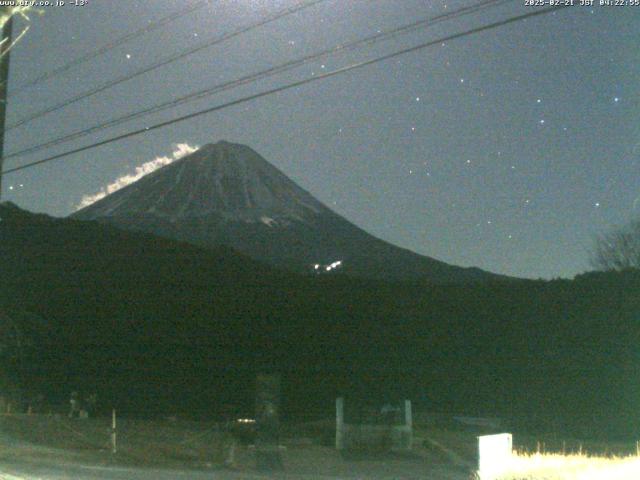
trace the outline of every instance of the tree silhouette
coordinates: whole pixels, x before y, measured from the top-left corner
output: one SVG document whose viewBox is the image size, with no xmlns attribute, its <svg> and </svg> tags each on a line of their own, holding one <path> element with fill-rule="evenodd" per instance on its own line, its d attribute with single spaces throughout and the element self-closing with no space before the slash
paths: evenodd
<svg viewBox="0 0 640 480">
<path fill-rule="evenodd" d="M 594 251 L 592 252 L 591 263 L 593 267 L 599 270 L 609 271 L 614 270 L 619 271 L 633 269 L 640 269 L 640 220 L 635 220 L 626 225 L 617 228 L 608 233 L 602 235 L 597 238 Z"/>
</svg>

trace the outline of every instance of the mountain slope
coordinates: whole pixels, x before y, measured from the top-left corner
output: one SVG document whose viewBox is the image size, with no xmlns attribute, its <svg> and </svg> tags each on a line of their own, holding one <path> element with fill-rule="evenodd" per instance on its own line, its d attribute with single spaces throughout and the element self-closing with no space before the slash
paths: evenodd
<svg viewBox="0 0 640 480">
<path fill-rule="evenodd" d="M 255 259 L 297 272 L 327 271 L 327 266 L 339 261 L 343 273 L 369 278 L 403 280 L 425 279 L 438 283 L 460 283 L 495 280 L 506 278 L 474 268 L 456 267 L 393 245 L 374 237 L 329 209 L 250 148 L 242 145 L 220 142 L 204 146 L 200 150 L 146 176 L 134 183 L 73 214 L 73 218 L 110 223 L 126 229 L 144 231 L 206 247 L 226 245 Z"/>
<path fill-rule="evenodd" d="M 205 249 L 144 233 L 124 231 L 108 225 L 31 214 L 11 205 L 0 204 L 0 313 L 9 311 L 30 345 L 19 364 L 0 351 L 0 374 L 14 373 L 28 391 L 44 393 L 48 401 L 63 405 L 71 390 L 96 391 L 105 410 L 115 407 L 124 415 L 162 415 L 180 413 L 213 417 L 231 412 L 253 414 L 255 372 L 277 371 L 283 374 L 283 398 L 288 416 L 308 420 L 310 412 L 331 416 L 337 395 L 382 404 L 392 398 L 415 400 L 416 410 L 464 412 L 469 415 L 514 416 L 513 420 L 536 429 L 572 424 L 573 436 L 590 437 L 616 433 L 636 440 L 640 427 L 636 406 L 640 384 L 637 373 L 637 346 L 640 335 L 640 272 L 617 272 L 585 275 L 573 281 L 480 283 L 465 286 L 383 282 L 338 276 L 300 276 L 268 268 L 226 248 Z M 3 333 L 16 334 L 12 326 Z"/>
</svg>

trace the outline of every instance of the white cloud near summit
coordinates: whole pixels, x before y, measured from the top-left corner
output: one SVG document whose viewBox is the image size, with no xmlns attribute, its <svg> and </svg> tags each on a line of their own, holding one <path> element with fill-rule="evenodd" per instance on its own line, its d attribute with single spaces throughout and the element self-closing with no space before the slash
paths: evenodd
<svg viewBox="0 0 640 480">
<path fill-rule="evenodd" d="M 200 147 L 196 146 L 192 146 L 186 143 L 176 144 L 171 156 L 160 156 L 135 168 L 135 173 L 123 175 L 93 195 L 85 195 L 75 207 L 76 211 L 84 208 L 100 200 L 108 195 L 117 191 L 122 188 L 135 182 L 144 176 L 154 171 L 198 150 Z"/>
</svg>

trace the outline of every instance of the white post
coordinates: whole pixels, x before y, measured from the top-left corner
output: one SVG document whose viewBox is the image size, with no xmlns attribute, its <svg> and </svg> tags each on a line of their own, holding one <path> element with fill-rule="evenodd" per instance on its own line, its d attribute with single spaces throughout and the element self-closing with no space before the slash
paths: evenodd
<svg viewBox="0 0 640 480">
<path fill-rule="evenodd" d="M 404 405 L 404 413 L 405 425 L 407 432 L 408 437 L 407 442 L 406 448 L 410 450 L 412 449 L 413 437 L 413 431 L 412 427 L 413 423 L 412 418 L 412 407 L 411 400 L 405 400 Z"/>
<path fill-rule="evenodd" d="M 412 407 L 411 400 L 405 400 L 404 408 L 405 418 L 405 425 L 410 429 L 412 429 Z"/>
<path fill-rule="evenodd" d="M 503 434 L 480 436 L 478 437 L 478 475 L 481 480 L 494 480 L 510 468 L 512 456 L 512 434 Z"/>
<path fill-rule="evenodd" d="M 336 399 L 336 449 L 341 451 L 344 447 L 344 397 L 340 397 Z"/>
<path fill-rule="evenodd" d="M 116 454 L 117 452 L 117 440 L 116 411 L 114 408 L 112 411 L 112 427 L 111 438 L 112 450 L 112 454 Z"/>
</svg>

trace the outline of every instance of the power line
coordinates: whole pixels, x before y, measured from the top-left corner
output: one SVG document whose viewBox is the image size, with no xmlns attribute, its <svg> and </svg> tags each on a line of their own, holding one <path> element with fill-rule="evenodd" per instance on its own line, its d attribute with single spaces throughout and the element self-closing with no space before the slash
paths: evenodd
<svg viewBox="0 0 640 480">
<path fill-rule="evenodd" d="M 32 153 L 64 143 L 151 114 L 155 113 L 206 97 L 214 94 L 244 85 L 285 72 L 335 53 L 342 53 L 412 32 L 420 28 L 428 27 L 440 22 L 472 13 L 513 1 L 511 0 L 486 0 L 477 4 L 418 21 L 345 44 L 341 44 L 326 50 L 308 55 L 262 71 L 220 84 L 141 110 L 86 128 L 46 142 L 17 151 L 5 156 L 5 159 Z"/>
<path fill-rule="evenodd" d="M 359 69 L 403 55 L 421 50 L 434 45 L 490 30 L 506 25 L 565 8 L 569 5 L 560 5 L 534 11 L 454 34 L 381 56 L 344 67 L 316 76 L 294 82 L 212 107 L 156 124 L 152 126 L 122 134 L 99 142 L 52 156 L 4 171 L 4 174 L 12 173 L 56 160 L 71 155 L 142 134 L 177 123 L 257 99 L 348 72 L 354 70 Z"/>
<path fill-rule="evenodd" d="M 22 82 L 19 87 L 12 92 L 10 97 L 18 94 L 25 90 L 54 77 L 64 73 L 80 65 L 96 58 L 132 40 L 151 32 L 202 8 L 208 4 L 210 0 L 203 0 L 173 13 L 147 25 L 144 27 L 116 39 L 106 44 L 59 67 L 38 76 L 30 81 Z"/>
<path fill-rule="evenodd" d="M 0 13 L 4 16 L 8 16 L 0 29 L 0 64 L 0 128 L 4 128 L 6 118 L 7 92 L 8 88 L 9 68 L 11 48 L 13 43 L 13 15 L 9 8 L 5 6 L 0 9 Z M 4 134 L 0 134 L 0 199 L 2 192 L 2 170 L 4 155 Z"/>
<path fill-rule="evenodd" d="M 58 104 L 35 113 L 21 119 L 6 127 L 4 131 L 9 131 L 51 113 L 127 81 L 184 58 L 188 56 L 250 31 L 328 0 L 312 0 L 306 3 L 283 9 L 272 15 L 251 25 L 240 28 L 228 33 L 199 44 L 179 53 L 161 60 L 149 66 L 100 85 L 90 90 L 75 96 Z"/>
</svg>

